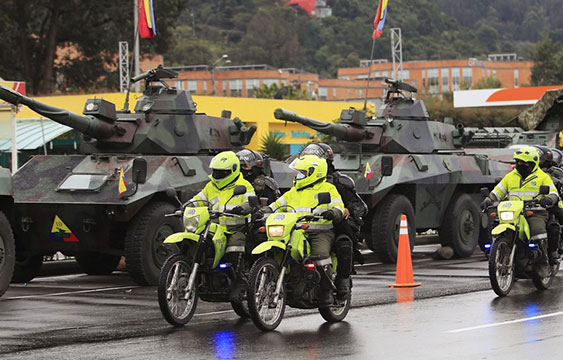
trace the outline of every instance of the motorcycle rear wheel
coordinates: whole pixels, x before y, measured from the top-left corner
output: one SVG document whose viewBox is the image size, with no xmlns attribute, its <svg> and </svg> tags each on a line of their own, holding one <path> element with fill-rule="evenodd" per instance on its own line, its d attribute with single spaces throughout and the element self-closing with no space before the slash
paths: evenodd
<svg viewBox="0 0 563 360">
<path fill-rule="evenodd" d="M 280 295 L 276 303 L 272 304 L 277 281 L 280 274 L 280 267 L 274 259 L 270 258 L 262 258 L 255 263 L 252 267 L 249 274 L 249 281 L 247 293 L 248 304 L 250 316 L 254 323 L 260 330 L 267 331 L 271 331 L 277 328 L 281 322 L 285 311 L 286 299 L 285 286 L 282 284 Z"/>
<path fill-rule="evenodd" d="M 328 322 L 338 322 L 343 320 L 347 315 L 349 311 L 351 304 L 351 277 L 350 279 L 350 290 L 348 296 L 344 301 L 342 305 L 336 306 L 320 307 L 318 310 L 322 317 Z"/>
<path fill-rule="evenodd" d="M 492 243 L 489 259 L 489 276 L 491 285 L 495 293 L 499 296 L 505 296 L 509 294 L 514 283 L 514 276 L 513 265 L 509 267 L 510 257 L 512 246 L 507 239 L 503 237 L 499 237 Z"/>
<path fill-rule="evenodd" d="M 183 255 L 173 255 L 167 260 L 162 268 L 159 279 L 158 288 L 158 297 L 160 309 L 165 319 L 171 324 L 177 327 L 181 327 L 190 321 L 196 309 L 198 300 L 198 289 L 195 282 L 188 300 L 184 299 L 189 278 L 193 268 L 193 263 L 191 259 Z M 176 278 L 175 286 L 171 286 L 172 280 Z"/>
<path fill-rule="evenodd" d="M 559 269 L 560 265 L 558 264 L 556 265 L 551 265 L 550 268 L 550 274 L 546 277 L 539 277 L 536 272 L 532 277 L 532 280 L 535 287 L 539 290 L 547 290 L 551 285 Z"/>
</svg>

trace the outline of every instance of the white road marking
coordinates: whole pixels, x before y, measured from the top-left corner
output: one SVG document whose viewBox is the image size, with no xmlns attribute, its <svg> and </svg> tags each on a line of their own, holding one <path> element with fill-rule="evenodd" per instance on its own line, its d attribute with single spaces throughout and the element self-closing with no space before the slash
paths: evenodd
<svg viewBox="0 0 563 360">
<path fill-rule="evenodd" d="M 225 310 L 223 311 L 219 311 L 206 313 L 194 314 L 194 316 L 200 316 L 215 315 L 228 313 L 232 313 L 235 311 L 233 310 Z"/>
<path fill-rule="evenodd" d="M 109 291 L 115 290 L 130 289 L 137 288 L 141 286 L 125 286 L 123 287 L 103 288 L 86 290 L 76 291 L 72 291 L 55 293 L 47 294 L 35 295 L 31 295 L 11 297 L 0 298 L 0 301 L 9 300 L 36 298 L 56 296 L 69 295 L 83 293 L 91 293 Z"/>
<path fill-rule="evenodd" d="M 476 330 L 480 329 L 500 326 L 517 323 L 535 320 L 545 318 L 558 316 L 563 315 L 563 311 L 553 313 L 525 318 L 496 323 L 489 324 L 471 327 L 453 330 L 448 331 L 445 333 L 458 333 L 468 331 Z"/>
</svg>

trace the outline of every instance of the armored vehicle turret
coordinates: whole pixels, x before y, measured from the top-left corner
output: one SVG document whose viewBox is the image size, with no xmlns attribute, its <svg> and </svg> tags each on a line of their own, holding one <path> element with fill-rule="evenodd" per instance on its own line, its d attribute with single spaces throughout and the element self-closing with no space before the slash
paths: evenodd
<svg viewBox="0 0 563 360">
<path fill-rule="evenodd" d="M 128 109 L 128 99 L 123 110 L 117 110 L 115 105 L 102 99 L 87 100 L 82 116 L 39 102 L 4 87 L 0 87 L 0 98 L 13 104 L 26 105 L 43 116 L 82 131 L 81 155 L 41 155 L 33 157 L 14 174 L 14 228 L 17 246 L 17 258 L 14 281 L 29 281 L 38 273 L 43 256 L 60 251 L 67 255 L 75 256 L 82 269 L 89 274 L 108 274 L 115 270 L 121 256 L 125 256 L 127 270 L 138 284 L 156 284 L 161 264 L 174 249 L 161 245 L 166 236 L 182 230 L 181 222 L 176 217 L 165 217 L 165 214 L 172 213 L 177 205 L 165 192 L 172 187 L 184 202 L 199 191 L 208 180 L 208 165 L 213 155 L 223 150 L 236 150 L 248 144 L 256 129 L 254 125 L 248 127 L 238 118 L 230 119 L 230 111 L 222 111 L 222 117 L 209 116 L 198 111 L 190 93 L 169 86 L 165 80 L 177 77 L 177 73 L 166 68 L 158 67 L 131 80 L 145 82 L 145 88 L 132 113 Z M 272 163 L 273 172 L 281 187 L 290 187 L 290 168 L 279 163 Z"/>
<path fill-rule="evenodd" d="M 8 287 L 13 273 L 15 261 L 15 248 L 14 239 L 11 226 L 9 220 L 11 218 L 13 206 L 13 191 L 11 175 L 8 169 L 0 168 L 0 297 L 4 294 Z"/>
<path fill-rule="evenodd" d="M 414 99 L 412 95 L 417 89 L 402 82 L 386 79 L 389 86 L 384 104 L 375 118 L 367 119 L 364 112 L 352 108 L 343 110 L 338 123 L 324 123 L 299 116 L 286 110 L 277 109 L 274 114 L 277 119 L 301 123 L 322 133 L 334 136 L 337 141 L 333 144 L 335 168 L 355 179 L 356 189 L 370 209 L 363 230 L 368 245 L 382 261 L 393 262 L 397 257 L 399 226 L 401 215 L 407 216 L 411 246 L 414 246 L 415 233 L 437 228 L 442 245 L 451 246 L 459 258 L 472 255 L 478 241 L 480 218 L 478 206 L 480 199 L 480 188 L 486 186 L 491 187 L 512 168 L 509 163 L 491 159 L 486 154 L 467 154 L 464 147 L 474 134 L 460 126 L 429 120 L 429 116 L 423 101 Z"/>
</svg>

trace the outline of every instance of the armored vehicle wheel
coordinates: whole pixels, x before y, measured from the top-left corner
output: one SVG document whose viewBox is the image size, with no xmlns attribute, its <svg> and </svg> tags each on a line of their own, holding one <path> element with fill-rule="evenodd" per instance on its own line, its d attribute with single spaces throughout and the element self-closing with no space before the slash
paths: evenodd
<svg viewBox="0 0 563 360">
<path fill-rule="evenodd" d="M 470 196 L 466 194 L 459 194 L 453 197 L 445 213 L 439 232 L 440 241 L 443 246 L 448 246 L 452 247 L 456 256 L 461 258 L 468 257 L 472 255 L 479 239 L 480 219 L 480 214 L 476 205 Z"/>
<path fill-rule="evenodd" d="M 409 200 L 403 195 L 391 194 L 378 204 L 373 213 L 371 219 L 371 239 L 367 239 L 367 243 L 370 249 L 375 253 L 379 260 L 388 263 L 394 263 L 397 259 L 400 223 L 401 215 L 406 215 L 409 229 L 409 240 L 411 251 L 414 246 L 416 234 L 416 230 L 414 210 Z"/>
<path fill-rule="evenodd" d="M 165 215 L 174 212 L 175 208 L 171 204 L 164 202 L 153 202 L 145 206 L 132 220 L 128 226 L 125 239 L 125 253 L 127 268 L 130 275 L 134 281 L 141 285 L 156 285 L 158 281 L 160 270 L 166 259 L 178 251 L 177 247 L 172 245 L 164 245 L 163 242 L 167 236 L 183 230 L 181 220 L 176 217 L 166 217 Z"/>
<path fill-rule="evenodd" d="M 28 282 L 34 278 L 38 275 L 41 269 L 43 261 L 43 254 L 31 255 L 20 255 L 16 250 L 16 261 L 12 278 L 11 282 L 16 283 L 24 283 Z"/>
<path fill-rule="evenodd" d="M 111 255 L 94 252 L 84 252 L 76 255 L 76 260 L 84 272 L 89 275 L 108 275 L 112 273 L 116 268 L 120 260 L 120 256 Z"/>
<path fill-rule="evenodd" d="M 0 297 L 4 294 L 8 287 L 13 273 L 15 261 L 15 246 L 14 239 L 10 224 L 4 214 L 0 211 Z"/>
</svg>

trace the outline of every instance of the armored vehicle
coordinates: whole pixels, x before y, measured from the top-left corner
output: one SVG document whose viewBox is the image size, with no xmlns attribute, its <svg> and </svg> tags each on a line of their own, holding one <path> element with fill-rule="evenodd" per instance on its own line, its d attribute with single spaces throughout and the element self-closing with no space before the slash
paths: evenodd
<svg viewBox="0 0 563 360">
<path fill-rule="evenodd" d="M 198 112 L 190 93 L 170 87 L 164 80 L 177 77 L 177 73 L 165 68 L 159 67 L 132 79 L 132 82 L 145 80 L 144 95 L 139 98 L 133 112 L 128 111 L 127 99 L 123 110 L 117 112 L 114 104 L 102 99 L 89 99 L 84 106 L 83 116 L 41 103 L 4 87 L 0 87 L 0 98 L 12 104 L 24 104 L 41 115 L 82 132 L 81 155 L 42 155 L 34 157 L 20 168 L 13 177 L 15 197 L 14 206 L 14 227 L 17 257 L 13 281 L 24 282 L 35 277 L 41 266 L 43 256 L 60 251 L 66 255 L 75 256 L 83 271 L 89 274 L 108 274 L 115 270 L 121 256 L 125 255 L 127 271 L 138 284 L 156 284 L 161 265 L 174 249 L 161 244 L 168 235 L 182 230 L 180 219 L 164 215 L 174 212 L 177 205 L 165 192 L 173 187 L 182 201 L 188 200 L 207 183 L 209 171 L 208 165 L 213 155 L 221 151 L 238 149 L 249 143 L 256 126 L 247 127 L 238 117 L 231 120 L 229 111 L 223 111 L 222 117 L 209 116 Z M 279 173 L 290 169 L 273 162 L 272 168 L 277 180 L 291 179 Z"/>
<path fill-rule="evenodd" d="M 355 180 L 357 190 L 370 209 L 363 230 L 368 245 L 383 262 L 396 262 L 401 214 L 407 216 L 411 246 L 414 246 L 415 233 L 438 228 L 441 245 L 453 247 L 456 256 L 465 257 L 472 255 L 477 243 L 480 229 L 480 215 L 478 206 L 481 187 L 495 185 L 498 179 L 512 169 L 510 163 L 490 159 L 486 154 L 467 154 L 463 146 L 472 138 L 472 133 L 459 126 L 430 120 L 423 101 L 414 99 L 412 95 L 417 89 L 405 83 L 387 79 L 389 86 L 384 104 L 374 119 L 367 119 L 364 112 L 352 108 L 343 110 L 338 123 L 325 123 L 302 117 L 282 109 L 277 109 L 274 114 L 277 119 L 299 123 L 336 138 L 334 160 L 335 167 Z"/>
<path fill-rule="evenodd" d="M 11 280 L 15 261 L 15 248 L 14 239 L 10 223 L 8 220 L 12 213 L 13 203 L 13 198 L 12 181 L 9 170 L 7 169 L 0 168 L 0 297 L 4 294 Z"/>
</svg>

